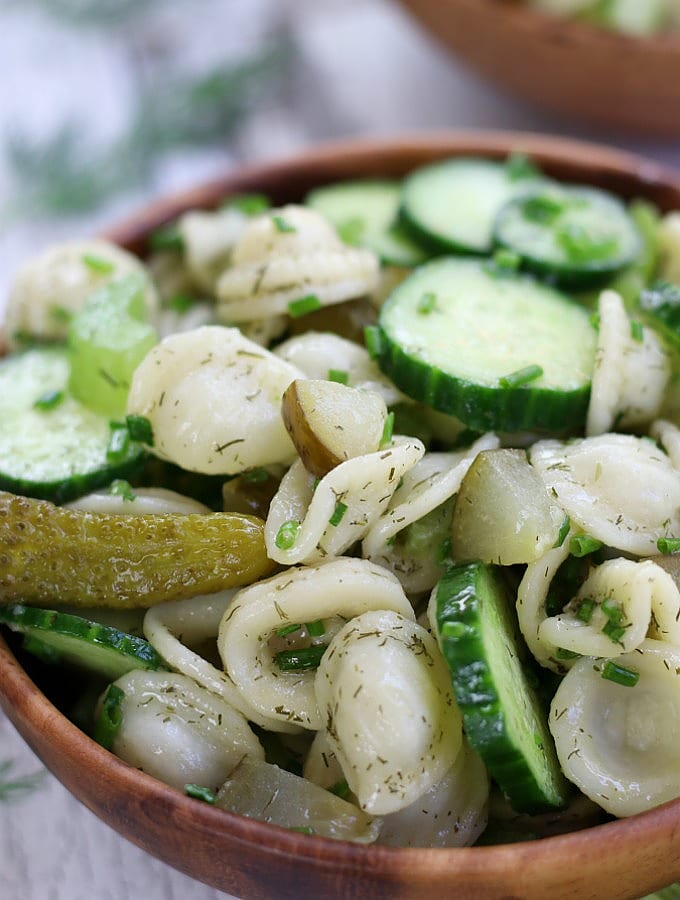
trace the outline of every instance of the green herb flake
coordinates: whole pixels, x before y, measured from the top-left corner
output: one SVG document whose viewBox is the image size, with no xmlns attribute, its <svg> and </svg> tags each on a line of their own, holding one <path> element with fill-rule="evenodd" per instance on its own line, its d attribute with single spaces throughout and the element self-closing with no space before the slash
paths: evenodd
<svg viewBox="0 0 680 900">
<path fill-rule="evenodd" d="M 599 332 L 600 326 L 600 316 L 598 312 L 593 312 L 589 317 L 589 321 L 594 330 Z"/>
<path fill-rule="evenodd" d="M 485 261 L 484 268 L 487 273 L 493 277 L 501 277 L 517 273 L 521 266 L 521 257 L 515 252 L 505 248 L 501 248 L 496 250 L 492 258 Z"/>
<path fill-rule="evenodd" d="M 594 235 L 582 226 L 574 223 L 566 223 L 560 228 L 556 229 L 555 234 L 557 242 L 564 251 L 568 260 L 577 263 L 588 263 L 606 259 L 617 252 L 618 246 L 618 239 L 613 235 Z"/>
<path fill-rule="evenodd" d="M 217 796 L 215 792 L 208 787 L 192 783 L 184 784 L 184 791 L 186 795 L 190 797 L 212 805 L 216 803 Z"/>
<path fill-rule="evenodd" d="M 316 833 L 313 828 L 309 826 L 301 826 L 297 827 L 290 827 L 288 830 L 295 832 L 312 836 Z"/>
<path fill-rule="evenodd" d="M 337 226 L 337 233 L 343 242 L 352 246 L 356 246 L 360 244 L 365 230 L 365 223 L 363 219 L 359 217 L 354 217 L 346 220 Z"/>
<path fill-rule="evenodd" d="M 333 513 L 329 520 L 329 524 L 334 527 L 337 527 L 341 522 L 348 508 L 346 504 L 342 502 L 338 501 L 335 506 L 334 512 Z"/>
<path fill-rule="evenodd" d="M 321 659 L 327 648 L 326 644 L 318 644 L 305 648 L 281 651 L 275 654 L 275 661 L 281 671 L 304 671 L 316 669 L 320 665 Z"/>
<path fill-rule="evenodd" d="M 70 323 L 73 317 L 73 313 L 66 308 L 58 305 L 52 305 L 49 310 L 49 315 L 52 320 L 57 323 L 66 324 Z"/>
<path fill-rule="evenodd" d="M 596 605 L 595 601 L 589 598 L 584 598 L 579 603 L 576 613 L 576 618 L 586 624 L 589 624 L 592 618 Z"/>
<path fill-rule="evenodd" d="M 380 327 L 375 325 L 369 325 L 364 328 L 364 343 L 372 359 L 376 359 L 380 355 L 382 348 L 382 333 Z"/>
<path fill-rule="evenodd" d="M 662 537 L 657 540 L 657 549 L 662 554 L 672 554 L 680 551 L 680 538 L 672 538 Z"/>
<path fill-rule="evenodd" d="M 182 252 L 184 249 L 184 241 L 180 231 L 176 224 L 170 224 L 156 229 L 149 235 L 149 248 L 155 251 L 169 251 Z"/>
<path fill-rule="evenodd" d="M 346 779 L 342 779 L 328 788 L 329 792 L 343 799 L 347 799 L 351 793 Z"/>
<path fill-rule="evenodd" d="M 395 414 L 392 410 L 386 417 L 380 444 L 381 448 L 388 445 L 392 442 L 394 427 Z"/>
<path fill-rule="evenodd" d="M 537 165 L 532 161 L 523 153 L 515 152 L 510 155 L 505 164 L 506 174 L 511 181 L 516 181 L 536 178 L 541 176 L 541 172 Z"/>
<path fill-rule="evenodd" d="M 559 196 L 553 193 L 541 193 L 527 198 L 522 204 L 522 213 L 525 219 L 530 222 L 541 225 L 552 225 L 563 211 L 565 207 L 565 201 Z"/>
<path fill-rule="evenodd" d="M 154 446 L 153 428 L 149 419 L 139 415 L 131 414 L 126 416 L 126 427 L 130 437 L 134 441 L 145 444 L 148 446 Z"/>
<path fill-rule="evenodd" d="M 120 462 L 125 459 L 129 451 L 130 443 L 130 435 L 126 427 L 118 423 L 111 422 L 111 432 L 106 451 L 106 458 L 107 462 L 114 463 Z"/>
<path fill-rule="evenodd" d="M 581 654 L 564 648 L 557 648 L 556 655 L 557 660 L 568 661 L 573 660 L 581 657 Z"/>
<path fill-rule="evenodd" d="M 345 370 L 331 368 L 328 371 L 328 381 L 339 383 L 344 385 L 348 385 L 349 381 L 349 373 Z"/>
<path fill-rule="evenodd" d="M 53 409 L 60 405 L 65 398 L 65 394 L 63 390 L 58 390 L 54 389 L 46 392 L 39 397 L 33 404 L 33 408 L 40 411 L 48 411 Z"/>
<path fill-rule="evenodd" d="M 519 387 L 526 385 L 538 379 L 543 376 L 543 368 L 537 364 L 533 364 L 522 368 L 499 379 L 499 386 L 504 389 Z"/>
<path fill-rule="evenodd" d="M 306 623 L 305 626 L 311 638 L 322 637 L 326 632 L 325 626 L 323 620 L 317 620 L 312 622 Z"/>
<path fill-rule="evenodd" d="M 83 263 L 92 271 L 98 274 L 109 274 L 114 271 L 115 267 L 114 263 L 109 260 L 90 254 L 83 254 L 82 259 Z"/>
<path fill-rule="evenodd" d="M 272 215 L 272 221 L 276 229 L 280 233 L 294 233 L 298 230 L 283 217 L 280 215 Z"/>
<path fill-rule="evenodd" d="M 167 308 L 175 312 L 182 314 L 186 313 L 195 305 L 196 301 L 194 298 L 188 295 L 181 294 L 177 294 L 168 299 L 166 303 Z"/>
<path fill-rule="evenodd" d="M 436 294 L 432 292 L 426 292 L 419 298 L 417 306 L 417 312 L 422 315 L 427 315 L 432 313 L 436 309 L 437 299 Z"/>
<path fill-rule="evenodd" d="M 291 549 L 294 545 L 301 526 L 299 522 L 295 520 L 288 520 L 281 525 L 276 535 L 275 544 L 278 549 L 285 550 Z"/>
<path fill-rule="evenodd" d="M 241 476 L 244 482 L 252 484 L 262 484 L 269 480 L 270 476 L 269 472 L 264 467 L 258 467 L 244 472 Z"/>
<path fill-rule="evenodd" d="M 556 542 L 553 546 L 553 548 L 557 548 L 562 546 L 570 530 L 571 524 L 569 516 L 565 516 L 565 518 L 559 530 Z"/>
<path fill-rule="evenodd" d="M 602 629 L 602 633 L 615 643 L 620 644 L 625 634 L 625 627 L 611 620 L 606 623 Z"/>
<path fill-rule="evenodd" d="M 632 320 L 630 324 L 631 332 L 631 338 L 638 343 L 642 343 L 644 339 L 644 330 L 643 326 L 641 322 L 636 320 Z"/>
<path fill-rule="evenodd" d="M 571 555 L 580 558 L 595 552 L 603 546 L 602 542 L 586 534 L 572 536 L 569 547 Z"/>
<path fill-rule="evenodd" d="M 318 310 L 322 307 L 322 304 L 316 295 L 309 294 L 288 302 L 288 313 L 293 318 L 298 318 Z"/>
<path fill-rule="evenodd" d="M 115 496 L 120 496 L 125 501 L 133 502 L 136 498 L 136 495 L 132 487 L 129 482 L 123 479 L 116 479 L 111 484 L 109 488 L 109 494 Z"/>
<path fill-rule="evenodd" d="M 625 687 L 634 687 L 638 682 L 640 676 L 638 672 L 628 669 L 616 663 L 611 660 L 607 660 L 602 667 L 601 676 L 603 678 Z"/>
<path fill-rule="evenodd" d="M 221 209 L 226 210 L 232 209 L 242 213 L 248 216 L 254 216 L 268 211 L 271 207 L 271 203 L 269 199 L 266 195 L 259 193 L 248 193 L 244 194 L 238 194 L 229 198 L 222 204 Z"/>
<path fill-rule="evenodd" d="M 601 609 L 609 621 L 617 625 L 621 624 L 624 618 L 624 614 L 623 609 L 620 603 L 612 598 L 606 598 L 601 605 Z"/>
<path fill-rule="evenodd" d="M 125 695 L 122 689 L 113 683 L 108 689 L 104 697 L 102 708 L 94 727 L 93 738 L 106 749 L 111 749 L 113 743 L 122 723 L 122 712 L 121 705 Z"/>
</svg>

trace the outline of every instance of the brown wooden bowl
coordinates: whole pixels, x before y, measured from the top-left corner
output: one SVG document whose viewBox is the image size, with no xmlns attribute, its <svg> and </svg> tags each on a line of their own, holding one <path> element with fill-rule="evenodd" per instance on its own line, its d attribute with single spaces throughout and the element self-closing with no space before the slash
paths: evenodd
<svg viewBox="0 0 680 900">
<path fill-rule="evenodd" d="M 548 109 L 603 126 L 613 127 L 645 135 L 680 136 L 680 35 L 640 38 L 546 15 L 522 2 L 507 0 L 401 0 L 402 4 L 439 39 L 465 61 L 493 82 Z"/>
<path fill-rule="evenodd" d="M 26 741 L 65 786 L 104 821 L 140 847 L 200 881 L 245 898 L 386 898 L 521 898 L 571 900 L 635 898 L 680 878 L 680 799 L 643 814 L 568 835 L 503 846 L 462 849 L 402 849 L 357 845 L 299 834 L 221 811 L 192 799 L 125 764 L 82 733 L 45 696 L 0 637 L 0 704 Z M 626 197 L 645 196 L 665 210 L 680 209 L 680 179 L 656 165 L 617 151 L 561 139 L 517 134 L 471 133 L 389 142 L 355 143 L 318 148 L 291 160 L 247 169 L 146 208 L 131 220 L 108 232 L 108 236 L 136 251 L 143 251 L 149 231 L 192 206 L 212 207 L 230 193 L 257 190 L 268 192 L 277 203 L 299 199 L 313 186 L 344 178 L 373 175 L 401 176 L 418 165 L 449 155 L 478 154 L 498 159 L 511 151 L 525 151 L 557 178 L 600 185 Z"/>
</svg>

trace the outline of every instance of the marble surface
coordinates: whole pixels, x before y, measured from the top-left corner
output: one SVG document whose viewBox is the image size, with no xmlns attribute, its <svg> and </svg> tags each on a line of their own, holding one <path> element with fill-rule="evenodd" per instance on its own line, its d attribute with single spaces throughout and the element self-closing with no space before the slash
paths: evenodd
<svg viewBox="0 0 680 900">
<path fill-rule="evenodd" d="M 89 232 L 130 212 L 150 196 L 191 184 L 243 161 L 287 155 L 314 142 L 353 135 L 380 135 L 448 128 L 475 127 L 522 129 L 569 134 L 612 143 L 680 167 L 680 145 L 632 139 L 584 128 L 538 112 L 487 85 L 451 59 L 407 17 L 398 5 L 380 0 L 202 0 L 199 20 L 196 3 L 169 3 L 163 22 L 172 39 L 186 38 L 186 51 L 195 56 L 240 53 L 244 46 L 254 46 L 273 30 L 284 28 L 294 41 L 293 61 L 276 94 L 252 110 L 224 146 L 173 152 L 165 156 L 144 184 L 94 212 L 70 218 L 14 215 L 0 208 L 0 311 L 13 273 L 20 262 L 50 242 Z M 12 803 L 0 804 L 0 897 L 9 900 L 123 900 L 141 895 L 146 900 L 215 900 L 226 897 L 156 861 L 116 835 L 79 804 L 46 772 L 35 791 Z M 119 35 L 69 30 L 49 16 L 39 3 L 0 2 L 3 18 L 0 41 L 6 84 L 16 88 L 0 92 L 0 136 L 20 127 L 38 135 L 48 133 L 65 116 L 87 114 L 98 140 L 117 129 L 135 93 L 127 47 Z M 15 774 L 31 774 L 42 767 L 0 713 L 0 761 L 13 760 Z M 0 195 L 21 206 L 7 158 L 0 157 Z"/>
</svg>

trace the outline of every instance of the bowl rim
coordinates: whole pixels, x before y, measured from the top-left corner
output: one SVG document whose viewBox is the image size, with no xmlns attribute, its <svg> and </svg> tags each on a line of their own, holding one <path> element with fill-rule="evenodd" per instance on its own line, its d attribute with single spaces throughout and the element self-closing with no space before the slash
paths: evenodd
<svg viewBox="0 0 680 900">
<path fill-rule="evenodd" d="M 76 774 L 65 772 L 66 763 L 102 774 L 110 771 L 125 793 L 169 811 L 176 823 L 243 847 L 260 846 L 271 858 L 283 857 L 335 872 L 366 872 L 367 860 L 378 878 L 413 872 L 444 888 L 452 885 L 452 872 L 472 878 L 493 875 L 502 883 L 503 876 L 529 866 L 535 870 L 558 855 L 567 862 L 589 852 L 593 837 L 615 840 L 630 851 L 651 837 L 665 838 L 664 853 L 670 849 L 674 833 L 680 831 L 680 797 L 635 816 L 536 841 L 466 848 L 411 848 L 356 844 L 301 834 L 205 805 L 127 764 L 93 741 L 52 704 L 23 668 L 0 633 L 0 706 L 33 750 L 48 740 L 58 757 L 42 760 L 75 796 L 117 830 L 152 854 L 163 856 L 137 836 L 132 836 L 100 812 Z M 142 246 L 151 228 L 160 226 L 198 202 L 210 207 L 227 194 L 275 181 L 292 172 L 322 173 L 338 169 L 338 159 L 348 168 L 360 166 L 363 160 L 378 158 L 392 164 L 402 156 L 423 156 L 430 160 L 476 152 L 496 159 L 514 151 L 527 153 L 546 163 L 565 164 L 575 170 L 597 166 L 595 170 L 634 180 L 643 189 L 665 188 L 680 197 L 680 172 L 628 152 L 590 142 L 525 132 L 460 130 L 323 143 L 281 159 L 239 167 L 218 178 L 143 206 L 137 214 L 104 232 L 105 236 L 126 246 Z"/>
</svg>

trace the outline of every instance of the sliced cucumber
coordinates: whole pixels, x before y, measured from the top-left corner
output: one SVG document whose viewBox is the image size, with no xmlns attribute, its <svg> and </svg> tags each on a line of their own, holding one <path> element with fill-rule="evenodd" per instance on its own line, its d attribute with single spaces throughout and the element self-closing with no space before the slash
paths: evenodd
<svg viewBox="0 0 680 900">
<path fill-rule="evenodd" d="M 402 192 L 401 217 L 416 237 L 441 252 L 451 251 L 478 254 L 488 254 L 492 251 L 494 222 L 499 211 L 510 199 L 545 181 L 534 169 L 519 170 L 509 162 L 505 163 L 466 157 L 438 162 L 418 169 L 405 179 Z"/>
<path fill-rule="evenodd" d="M 648 289 L 641 292 L 639 299 L 639 309 L 645 317 L 650 326 L 662 334 L 675 351 L 680 351 L 680 286 L 664 282 L 657 282 Z"/>
<path fill-rule="evenodd" d="M 444 656 L 451 671 L 454 691 L 463 716 L 465 733 L 471 745 L 479 753 L 516 812 L 536 813 L 546 809 L 564 807 L 568 798 L 568 785 L 561 771 L 547 723 L 547 715 L 521 663 L 521 644 L 507 592 L 497 570 L 479 561 L 452 567 L 440 581 L 434 595 L 437 636 Z"/>
<path fill-rule="evenodd" d="M 424 265 L 398 286 L 381 309 L 376 354 L 380 366 L 404 393 L 460 420 L 472 429 L 509 431 L 530 430 L 563 431 L 581 427 L 585 421 L 596 346 L 596 333 L 585 310 L 552 288 L 528 276 L 513 274 L 497 275 L 484 263 L 469 259 L 444 258 Z"/>
<path fill-rule="evenodd" d="M 335 227 L 342 238 L 348 243 L 360 245 L 376 253 L 384 263 L 406 267 L 414 267 L 427 259 L 427 252 L 409 236 L 398 221 L 398 215 L 401 193 L 401 183 L 382 179 L 344 182 L 316 189 L 307 196 L 306 203 L 322 215 Z"/>
<path fill-rule="evenodd" d="M 140 445 L 128 439 L 122 428 L 118 430 L 122 439 L 113 446 L 111 425 L 108 418 L 91 412 L 68 394 L 69 361 L 63 348 L 41 348 L 5 358 L 0 364 L 0 419 L 3 425 L 0 435 L 0 489 L 56 502 L 64 502 L 132 473 L 142 461 L 144 452 Z"/>
<path fill-rule="evenodd" d="M 582 287 L 602 282 L 621 270 L 635 259 L 641 248 L 640 234 L 621 200 L 606 192 L 588 187 L 573 187 L 545 185 L 511 200 L 500 210 L 494 226 L 495 242 L 519 255 L 525 266 L 540 275 L 549 277 L 562 284 Z"/>
<path fill-rule="evenodd" d="M 0 605 L 0 623 L 7 625 L 10 629 L 24 635 L 24 647 L 46 661 L 77 666 L 99 674 L 112 681 L 134 669 L 166 669 L 165 661 L 146 640 L 78 616 L 51 610 L 14 604 L 7 606 Z"/>
</svg>

